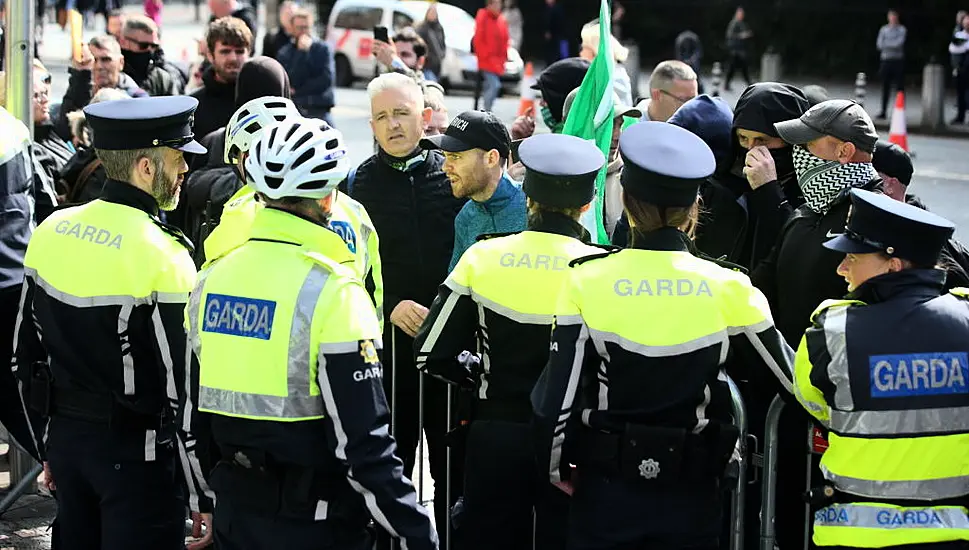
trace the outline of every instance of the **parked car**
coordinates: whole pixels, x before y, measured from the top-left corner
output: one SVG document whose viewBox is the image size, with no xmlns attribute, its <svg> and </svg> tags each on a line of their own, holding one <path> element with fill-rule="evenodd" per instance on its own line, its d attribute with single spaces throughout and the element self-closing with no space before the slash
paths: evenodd
<svg viewBox="0 0 969 550">
<path fill-rule="evenodd" d="M 337 85 L 347 87 L 360 78 L 368 80 L 376 74 L 376 62 L 372 54 L 373 28 L 380 26 L 387 27 L 392 35 L 403 28 L 417 25 L 423 18 L 430 2 L 419 0 L 338 0 L 330 13 L 326 37 L 334 46 Z M 444 28 L 447 50 L 442 66 L 440 81 L 446 90 L 453 88 L 473 88 L 478 75 L 477 60 L 471 50 L 471 41 L 474 34 L 475 22 L 472 16 L 460 8 L 449 4 L 437 2 L 439 20 Z M 516 91 L 524 70 L 524 64 L 518 50 L 509 46 L 502 82 L 509 91 Z"/>
</svg>

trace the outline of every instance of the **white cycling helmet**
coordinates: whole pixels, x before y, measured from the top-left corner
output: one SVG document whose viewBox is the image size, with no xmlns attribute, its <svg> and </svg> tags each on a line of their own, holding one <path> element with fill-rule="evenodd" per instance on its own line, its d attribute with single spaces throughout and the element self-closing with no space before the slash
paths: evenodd
<svg viewBox="0 0 969 550">
<path fill-rule="evenodd" d="M 276 124 L 265 129 L 252 145 L 244 165 L 248 184 L 258 192 L 272 199 L 291 198 L 304 198 L 319 199 L 328 196 L 347 176 L 350 170 L 350 162 L 342 133 L 319 119 L 293 118 Z"/>
<path fill-rule="evenodd" d="M 240 107 L 232 116 L 226 126 L 226 131 L 224 149 L 224 164 L 237 164 L 241 153 L 247 152 L 253 142 L 264 128 L 292 117 L 301 117 L 300 113 L 294 103 L 289 99 L 283 97 L 267 96 L 250 100 Z"/>
</svg>

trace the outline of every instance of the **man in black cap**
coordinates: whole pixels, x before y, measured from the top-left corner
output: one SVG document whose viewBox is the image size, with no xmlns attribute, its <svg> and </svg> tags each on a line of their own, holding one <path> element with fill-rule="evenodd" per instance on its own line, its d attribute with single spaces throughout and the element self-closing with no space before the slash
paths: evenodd
<svg viewBox="0 0 969 550">
<path fill-rule="evenodd" d="M 455 219 L 455 242 L 449 269 L 453 269 L 464 252 L 483 234 L 517 232 L 525 229 L 526 221 L 525 194 L 513 183 L 504 171 L 510 154 L 510 137 L 503 123 L 493 113 L 480 111 L 467 111 L 454 118 L 444 134 L 430 137 L 421 141 L 421 146 L 427 150 L 441 149 L 445 158 L 443 168 L 450 181 L 453 195 L 458 199 L 469 198 Z"/>
<path fill-rule="evenodd" d="M 776 123 L 774 127 L 781 138 L 793 146 L 792 152 L 795 175 L 805 200 L 783 227 L 771 252 L 752 272 L 751 281 L 767 296 L 777 326 L 791 347 L 796 347 L 809 323 L 811 313 L 823 300 L 843 297 L 847 290 L 844 281 L 834 273 L 841 257 L 820 245 L 844 227 L 849 208 L 848 192 L 853 188 L 874 188 L 880 180 L 870 161 L 878 137 L 871 119 L 861 106 L 849 100 L 828 100 L 813 106 L 796 119 Z M 787 407 L 781 419 L 780 462 L 778 481 L 777 530 L 780 547 L 801 545 L 808 513 L 800 496 L 806 490 L 803 474 L 807 465 L 803 442 L 808 418 L 795 408 Z M 754 410 L 763 410 L 770 397 L 752 398 Z"/>
<path fill-rule="evenodd" d="M 564 126 L 565 118 L 563 112 L 565 99 L 572 90 L 580 86 L 590 66 L 589 61 L 576 57 L 559 60 L 547 67 L 539 76 L 537 81 L 531 88 L 541 92 L 542 96 L 540 109 L 542 119 L 548 128 L 554 133 L 561 133 Z"/>
<path fill-rule="evenodd" d="M 28 248 L 22 310 L 15 334 L 14 368 L 22 384 L 24 405 L 45 420 L 35 431 L 37 448 L 57 489 L 58 515 L 54 538 L 58 548 L 171 550 L 183 546 L 185 505 L 190 504 L 196 523 L 211 523 L 211 503 L 200 480 L 190 428 L 193 415 L 184 410 L 194 375 L 187 364 L 183 318 L 187 297 L 197 278 L 187 239 L 159 219 L 160 211 L 174 209 L 186 165 L 182 152 L 202 153 L 206 150 L 193 139 L 192 118 L 198 102 L 193 98 L 183 96 L 112 101 L 87 106 L 84 113 L 93 131 L 94 146 L 108 177 L 100 200 L 57 211 L 36 229 Z M 189 488 L 188 504 L 183 499 L 179 470 L 183 470 Z"/>
<path fill-rule="evenodd" d="M 965 501 L 969 493 L 961 466 L 969 461 L 965 421 L 969 412 L 969 290 L 943 291 L 945 273 L 936 267 L 943 247 L 955 230 L 951 221 L 877 193 L 851 190 L 851 216 L 843 233 L 823 245 L 844 257 L 836 272 L 848 282 L 848 299 L 826 301 L 813 314 L 796 356 L 795 394 L 806 410 L 834 433 L 821 462 L 824 479 L 814 493 L 829 497 L 814 514 L 813 542 L 820 547 L 859 548 L 876 539 L 881 547 L 942 550 L 965 548 L 965 531 L 969 526 L 966 509 L 949 503 Z"/>
<path fill-rule="evenodd" d="M 464 504 L 458 543 L 463 550 L 533 548 L 548 549 L 563 548 L 569 499 L 543 479 L 548 474 L 536 467 L 531 441 L 529 396 L 546 363 L 549 352 L 548 336 L 559 304 L 559 291 L 569 274 L 569 260 L 602 251 L 586 243 L 591 235 L 578 223 L 579 216 L 588 209 L 595 193 L 595 179 L 605 159 L 594 143 L 569 135 L 544 134 L 525 139 L 519 151 L 526 170 L 524 187 L 529 207 L 527 231 L 488 236 L 468 249 L 441 286 L 416 339 L 417 368 L 474 392 L 474 412 L 469 429 L 464 485 Z M 470 372 L 454 359 L 476 342 L 482 354 L 480 371 Z"/>
<path fill-rule="evenodd" d="M 918 196 L 907 192 L 914 172 L 913 163 L 910 154 L 897 145 L 878 140 L 872 162 L 883 182 L 882 190 L 888 197 L 928 211 L 928 208 Z M 950 238 L 942 250 L 939 264 L 947 273 L 945 288 L 969 287 L 969 252 L 956 238 Z"/>
</svg>

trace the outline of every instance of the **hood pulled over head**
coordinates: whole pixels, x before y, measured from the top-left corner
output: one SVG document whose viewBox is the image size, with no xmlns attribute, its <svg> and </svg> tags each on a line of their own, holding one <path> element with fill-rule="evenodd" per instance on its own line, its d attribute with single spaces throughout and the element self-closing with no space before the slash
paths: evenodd
<svg viewBox="0 0 969 550">
<path fill-rule="evenodd" d="M 684 128 L 701 138 L 712 150 L 716 159 L 718 171 L 729 168 L 732 160 L 732 143 L 731 138 L 733 121 L 734 117 L 728 105 L 723 99 L 703 94 L 686 102 L 673 114 L 668 123 Z"/>
<path fill-rule="evenodd" d="M 241 69 L 236 84 L 235 104 L 237 108 L 254 99 L 271 96 L 290 98 L 290 82 L 287 73 L 280 63 L 274 59 L 264 56 L 257 56 L 246 62 Z"/>
</svg>

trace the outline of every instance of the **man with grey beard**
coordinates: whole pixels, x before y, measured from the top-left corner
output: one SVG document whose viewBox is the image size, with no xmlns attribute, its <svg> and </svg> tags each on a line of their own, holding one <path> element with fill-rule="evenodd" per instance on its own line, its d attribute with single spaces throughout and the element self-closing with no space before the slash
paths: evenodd
<svg viewBox="0 0 969 550">
<path fill-rule="evenodd" d="M 35 441 L 27 448 L 43 459 L 48 489 L 57 489 L 58 513 L 53 536 L 55 546 L 64 550 L 111 549 L 173 550 L 183 548 L 185 507 L 190 505 L 196 525 L 211 524 L 211 505 L 195 454 L 189 392 L 193 378 L 186 357 L 183 311 L 197 276 L 190 254 L 191 244 L 180 232 L 159 220 L 160 212 L 174 209 L 187 165 L 182 152 L 205 153 L 205 149 L 195 141 L 190 122 L 199 102 L 194 98 L 182 96 L 107 101 L 83 109 L 93 132 L 93 145 L 108 177 L 99 200 L 54 212 L 36 229 L 27 248 L 21 310 L 15 327 L 13 370 L 21 384 L 22 402 L 31 421 Z M 177 473 L 184 472 L 189 494 L 184 496 Z"/>
</svg>

